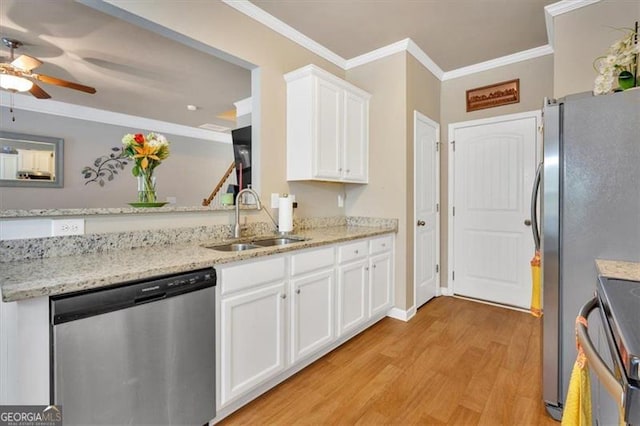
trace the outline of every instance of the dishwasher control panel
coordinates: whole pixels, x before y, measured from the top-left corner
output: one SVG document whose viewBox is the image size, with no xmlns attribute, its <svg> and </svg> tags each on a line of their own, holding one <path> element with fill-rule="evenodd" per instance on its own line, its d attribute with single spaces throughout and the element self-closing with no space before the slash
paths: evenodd
<svg viewBox="0 0 640 426">
<path fill-rule="evenodd" d="M 75 320 L 155 301 L 199 290 L 216 285 L 216 271 L 212 268 L 208 268 L 184 273 L 158 276 L 125 282 L 102 288 L 71 293 L 50 297 L 51 315 L 51 324 L 53 325 Z"/>
</svg>

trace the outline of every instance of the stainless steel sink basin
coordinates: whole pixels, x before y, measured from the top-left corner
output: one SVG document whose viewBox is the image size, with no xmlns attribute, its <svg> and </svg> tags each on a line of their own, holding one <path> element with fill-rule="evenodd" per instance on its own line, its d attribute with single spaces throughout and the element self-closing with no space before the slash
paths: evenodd
<svg viewBox="0 0 640 426">
<path fill-rule="evenodd" d="M 300 242 L 305 239 L 281 237 L 273 238 L 261 240 L 254 241 L 252 244 L 258 245 L 262 247 L 290 244 Z"/>
<path fill-rule="evenodd" d="M 244 243 L 234 243 L 230 244 L 226 244 L 213 246 L 207 246 L 205 247 L 213 250 L 229 252 L 244 251 L 254 249 L 261 248 L 261 246 L 252 244 Z"/>
</svg>

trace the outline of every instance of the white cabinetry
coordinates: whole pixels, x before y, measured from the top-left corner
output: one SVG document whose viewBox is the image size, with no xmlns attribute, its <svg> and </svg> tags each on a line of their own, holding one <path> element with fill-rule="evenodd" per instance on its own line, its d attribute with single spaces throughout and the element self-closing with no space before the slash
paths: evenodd
<svg viewBox="0 0 640 426">
<path fill-rule="evenodd" d="M 287 180 L 318 180 L 361 183 L 368 183 L 368 124 L 369 94 L 341 79 L 313 65 L 310 65 L 284 75 L 287 82 Z"/>
<path fill-rule="evenodd" d="M 340 337 L 344 335 L 366 321 L 369 317 L 369 311 L 367 303 L 369 261 L 367 257 L 368 251 L 367 249 L 368 245 L 367 241 L 359 241 L 338 247 L 338 256 L 340 264 L 338 268 L 338 333 Z"/>
<path fill-rule="evenodd" d="M 220 399 L 222 406 L 284 370 L 286 364 L 285 347 L 286 342 L 285 315 L 285 304 L 286 294 L 284 257 L 220 268 L 222 296 L 220 307 L 221 326 L 220 330 L 221 358 Z"/>
<path fill-rule="evenodd" d="M 0 179 L 17 179 L 18 163 L 18 154 L 8 154 L 0 153 Z"/>
<path fill-rule="evenodd" d="M 18 159 L 19 170 L 23 171 L 34 171 L 47 172 L 51 173 L 53 170 L 53 152 L 51 151 L 30 150 L 18 149 Z"/>
<path fill-rule="evenodd" d="M 393 306 L 393 238 L 390 236 L 385 236 L 370 240 L 369 277 L 369 315 L 374 316 L 379 313 L 386 312 Z"/>
<path fill-rule="evenodd" d="M 307 356 L 316 352 L 335 340 L 334 300 L 335 286 L 335 250 L 332 246 L 298 253 L 291 256 L 291 279 L 290 283 L 291 293 L 290 305 L 291 303 L 290 346 L 291 362 L 295 363 Z"/>
</svg>

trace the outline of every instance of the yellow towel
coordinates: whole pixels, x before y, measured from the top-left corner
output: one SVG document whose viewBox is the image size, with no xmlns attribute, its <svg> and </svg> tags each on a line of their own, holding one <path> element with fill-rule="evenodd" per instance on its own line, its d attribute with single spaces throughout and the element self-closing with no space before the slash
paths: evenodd
<svg viewBox="0 0 640 426">
<path fill-rule="evenodd" d="M 592 426 L 592 417 L 590 377 L 586 357 L 581 346 L 577 343 L 578 355 L 571 374 L 570 381 L 562 418 L 562 426 Z M 576 319 L 576 323 L 581 323 L 587 326 L 587 321 L 585 317 L 580 316 Z"/>
<path fill-rule="evenodd" d="M 536 250 L 534 257 L 531 261 L 532 275 L 532 289 L 531 306 L 530 311 L 532 315 L 538 318 L 542 316 L 541 295 L 541 279 L 540 275 L 541 257 L 539 250 Z"/>
</svg>

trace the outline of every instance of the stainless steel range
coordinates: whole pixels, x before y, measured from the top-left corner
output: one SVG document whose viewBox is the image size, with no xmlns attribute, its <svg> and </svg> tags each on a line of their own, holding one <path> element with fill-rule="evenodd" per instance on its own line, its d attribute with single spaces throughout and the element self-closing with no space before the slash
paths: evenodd
<svg viewBox="0 0 640 426">
<path fill-rule="evenodd" d="M 596 350 L 584 326 L 578 327 L 578 338 L 584 349 L 588 362 L 598 379 L 600 385 L 611 395 L 625 423 L 629 425 L 640 425 L 640 282 L 614 279 L 599 278 L 596 297 L 583 306 L 580 314 L 586 318 L 591 310 L 599 308 L 601 315 L 604 340 Z M 602 358 L 612 361 L 607 363 Z"/>
</svg>

